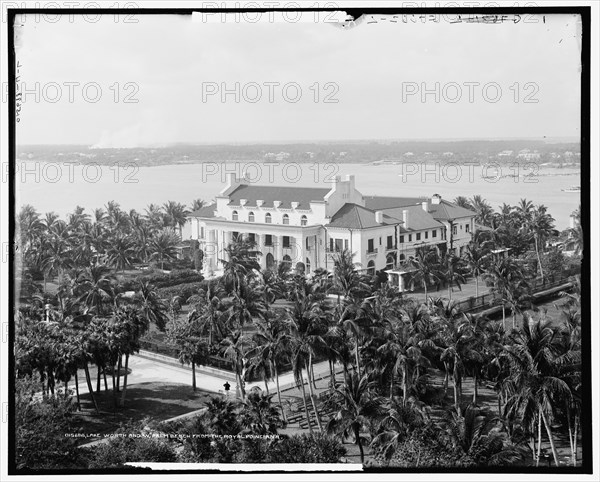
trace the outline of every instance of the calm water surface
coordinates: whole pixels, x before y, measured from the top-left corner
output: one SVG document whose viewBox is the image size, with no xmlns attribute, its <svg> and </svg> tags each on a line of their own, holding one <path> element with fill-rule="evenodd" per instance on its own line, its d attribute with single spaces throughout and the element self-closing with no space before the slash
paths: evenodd
<svg viewBox="0 0 600 482">
<path fill-rule="evenodd" d="M 519 172 L 506 166 L 500 173 L 493 167 L 487 169 L 480 166 L 458 166 L 443 168 L 437 165 L 371 165 L 349 164 L 328 165 L 302 164 L 266 164 L 259 162 L 205 163 L 133 168 L 124 164 L 118 168 L 106 166 L 84 167 L 37 163 L 27 164 L 28 174 L 17 173 L 16 205 L 31 204 L 41 213 L 55 211 L 63 217 L 79 204 L 89 212 L 111 200 L 118 202 L 124 210 L 135 209 L 141 211 L 150 203 L 159 204 L 171 199 L 188 205 L 194 199 L 211 200 L 225 187 L 226 172 L 242 172 L 246 168 L 251 182 L 261 185 L 271 184 L 280 186 L 328 187 L 333 175 L 355 174 L 357 190 L 367 195 L 422 196 L 438 193 L 444 198 L 451 200 L 460 195 L 470 197 L 479 193 L 496 209 L 503 203 L 515 204 L 524 197 L 538 204 L 545 204 L 556 220 L 556 228 L 563 229 L 569 226 L 569 216 L 580 204 L 580 194 L 565 192 L 561 190 L 581 183 L 579 170 L 540 167 L 537 174 L 528 178 L 522 176 L 533 172 L 523 169 Z M 498 174 L 519 176 L 499 178 Z"/>
</svg>

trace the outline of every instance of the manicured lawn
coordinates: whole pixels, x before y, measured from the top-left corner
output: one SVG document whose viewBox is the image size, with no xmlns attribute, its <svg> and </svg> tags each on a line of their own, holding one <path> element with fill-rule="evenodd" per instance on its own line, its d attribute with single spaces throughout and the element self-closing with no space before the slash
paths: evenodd
<svg viewBox="0 0 600 482">
<path fill-rule="evenodd" d="M 99 394 L 95 394 L 99 405 L 100 413 L 96 413 L 88 393 L 81 396 L 82 412 L 76 412 L 74 416 L 73 425 L 83 432 L 104 434 L 112 432 L 118 428 L 120 424 L 132 420 L 137 421 L 147 417 L 157 420 L 165 420 L 200 409 L 213 394 L 199 390 L 194 392 L 192 387 L 182 384 L 158 382 L 131 384 L 127 389 L 125 407 L 115 409 L 113 403 L 113 393 L 111 389 L 106 393 L 103 388 Z M 83 443 L 88 443 L 94 439 L 81 439 Z"/>
</svg>

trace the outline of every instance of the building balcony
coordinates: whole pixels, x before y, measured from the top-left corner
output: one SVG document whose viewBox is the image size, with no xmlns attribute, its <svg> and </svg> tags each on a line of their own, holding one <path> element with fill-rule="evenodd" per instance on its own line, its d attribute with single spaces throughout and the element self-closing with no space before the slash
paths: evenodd
<svg viewBox="0 0 600 482">
<path fill-rule="evenodd" d="M 375 257 L 378 253 L 378 248 L 374 248 L 373 250 L 367 250 L 366 254 L 367 258 L 371 257 Z"/>
<path fill-rule="evenodd" d="M 393 252 L 397 251 L 397 248 L 393 246 L 387 246 L 385 249 L 385 251 L 386 253 Z"/>
</svg>

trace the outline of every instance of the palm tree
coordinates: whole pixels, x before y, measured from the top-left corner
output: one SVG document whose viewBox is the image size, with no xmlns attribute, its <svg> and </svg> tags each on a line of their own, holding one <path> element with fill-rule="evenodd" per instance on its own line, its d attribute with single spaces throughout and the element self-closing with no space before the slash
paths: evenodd
<svg viewBox="0 0 600 482">
<path fill-rule="evenodd" d="M 189 316 L 186 321 L 178 321 L 174 318 L 169 325 L 167 333 L 168 339 L 179 348 L 178 358 L 181 364 L 191 364 L 192 372 L 192 383 L 193 391 L 197 390 L 196 379 L 196 365 L 207 363 L 209 356 L 209 348 L 204 337 L 202 335 L 202 327 L 196 318 Z"/>
<path fill-rule="evenodd" d="M 541 261 L 540 250 L 543 250 L 547 239 L 554 234 L 554 219 L 551 215 L 547 213 L 547 208 L 543 205 L 539 205 L 534 208 L 531 214 L 530 221 L 529 230 L 531 233 L 536 254 L 540 274 L 542 281 L 544 278 L 544 274 Z"/>
<path fill-rule="evenodd" d="M 409 259 L 409 265 L 412 270 L 409 276 L 411 288 L 413 290 L 415 285 L 420 285 L 424 290 L 425 300 L 427 300 L 427 291 L 428 285 L 433 283 L 438 279 L 435 273 L 435 269 L 437 262 L 437 252 L 433 249 L 426 250 L 421 249 L 416 251 L 416 256 Z"/>
<path fill-rule="evenodd" d="M 473 207 L 470 201 L 464 196 L 457 196 L 454 200 L 453 202 L 460 207 L 473 210 Z"/>
<path fill-rule="evenodd" d="M 360 433 L 363 426 L 384 414 L 383 407 L 385 401 L 375 393 L 376 382 L 369 379 L 370 375 L 366 373 L 360 378 L 357 373 L 351 373 L 346 377 L 345 381 L 340 387 L 336 388 L 331 400 L 337 411 L 334 417 L 329 420 L 327 427 L 327 432 L 345 438 L 352 434 L 359 449 L 361 460 L 364 464 L 364 454 L 363 443 Z"/>
<path fill-rule="evenodd" d="M 159 296 L 153 285 L 147 281 L 139 281 L 139 289 L 135 295 L 133 301 L 138 310 L 139 315 L 151 323 L 155 324 L 159 330 L 164 331 L 165 329 L 167 320 L 165 315 L 165 311 L 167 308 L 165 302 Z"/>
<path fill-rule="evenodd" d="M 475 279 L 475 285 L 476 291 L 474 296 L 479 297 L 479 282 L 480 278 L 485 272 L 489 259 L 489 250 L 486 243 L 482 245 L 473 240 L 466 246 L 464 254 L 466 264 L 471 274 Z"/>
<path fill-rule="evenodd" d="M 559 463 L 551 427 L 557 401 L 564 402 L 573 398 L 569 385 L 558 376 L 558 367 L 556 361 L 556 345 L 559 340 L 557 331 L 553 330 L 549 320 L 533 322 L 524 321 L 521 327 L 512 337 L 512 343 L 504 347 L 504 354 L 509 364 L 511 376 L 505 383 L 513 387 L 505 409 L 508 416 L 520 416 L 524 426 L 532 426 L 534 421 L 538 418 L 538 452 L 541 445 L 541 425 L 545 426 L 556 467 Z"/>
<path fill-rule="evenodd" d="M 152 240 L 150 249 L 152 253 L 151 259 L 158 259 L 161 265 L 161 269 L 164 269 L 164 259 L 175 259 L 177 255 L 177 246 L 179 243 L 179 238 L 174 231 L 168 228 L 165 228 L 156 233 Z"/>
<path fill-rule="evenodd" d="M 513 311 L 513 326 L 515 322 L 514 312 L 518 307 L 518 303 L 527 285 L 525 281 L 525 274 L 521 266 L 514 259 L 506 257 L 497 259 L 488 266 L 484 275 L 484 279 L 495 296 L 495 302 L 499 302 L 502 307 L 502 315 L 503 324 L 505 324 L 506 318 L 505 310 L 506 306 L 510 306 Z"/>
<path fill-rule="evenodd" d="M 131 261 L 135 250 L 130 237 L 118 234 L 111 239 L 107 250 L 108 264 L 118 270 L 124 271 L 124 269 L 131 266 Z"/>
<path fill-rule="evenodd" d="M 195 211 L 200 209 L 205 206 L 205 201 L 204 201 L 200 199 L 194 199 L 190 205 L 190 211 Z"/>
<path fill-rule="evenodd" d="M 182 232 L 182 228 L 187 221 L 187 217 L 188 212 L 186 208 L 183 204 L 172 201 L 169 201 L 163 205 L 163 209 L 165 214 L 165 221 L 169 227 L 174 228 L 172 229 L 179 228 L 179 235 L 181 238 Z"/>
<path fill-rule="evenodd" d="M 521 460 L 523 451 L 511 442 L 500 419 L 469 405 L 462 415 L 455 412 L 447 413 L 440 425 L 454 446 L 460 447 L 465 455 L 473 457 L 477 466 L 504 466 L 512 464 Z"/>
<path fill-rule="evenodd" d="M 282 404 L 279 380 L 279 364 L 285 360 L 289 355 L 288 345 L 290 340 L 287 331 L 287 323 L 272 312 L 268 311 L 263 314 L 262 319 L 256 321 L 255 324 L 257 331 L 253 336 L 254 350 L 247 355 L 251 358 L 255 357 L 268 363 L 272 368 L 275 379 L 279 406 L 282 414 L 283 420 L 286 420 L 285 412 Z"/>
<path fill-rule="evenodd" d="M 466 281 L 465 277 L 466 271 L 464 264 L 464 260 L 450 252 L 446 252 L 441 257 L 436 271 L 438 279 L 442 280 L 448 285 L 448 298 L 452 300 L 452 286 L 455 284 L 460 291 L 461 285 L 465 283 Z"/>
<path fill-rule="evenodd" d="M 279 416 L 277 409 L 272 405 L 271 400 L 273 395 L 264 394 L 257 391 L 252 391 L 243 402 L 243 408 L 241 414 L 241 423 L 245 430 L 241 432 L 261 435 L 276 434 L 278 429 L 282 426 L 282 421 Z"/>
<path fill-rule="evenodd" d="M 575 254 L 579 255 L 583 252 L 584 242 L 584 237 L 582 225 L 581 220 L 581 204 L 572 214 L 574 221 L 574 227 L 568 230 L 569 238 L 574 241 L 574 248 Z"/>
<path fill-rule="evenodd" d="M 113 299 L 115 295 L 113 285 L 114 279 L 109 275 L 110 269 L 102 265 L 89 267 L 76 281 L 75 293 L 78 295 L 78 301 L 84 303 L 87 307 L 85 312 L 91 311 L 95 312 L 98 316 L 102 316 L 104 311 L 103 307 Z"/>
<path fill-rule="evenodd" d="M 480 225 L 489 226 L 493 213 L 493 209 L 489 203 L 483 198 L 479 195 L 475 195 L 470 201 L 471 209 L 477 213 L 475 218 L 475 222 Z"/>
</svg>

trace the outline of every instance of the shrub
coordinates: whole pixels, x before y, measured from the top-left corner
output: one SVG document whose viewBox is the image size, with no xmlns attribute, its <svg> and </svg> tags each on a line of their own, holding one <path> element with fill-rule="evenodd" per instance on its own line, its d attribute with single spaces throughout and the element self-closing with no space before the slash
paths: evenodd
<svg viewBox="0 0 600 482">
<path fill-rule="evenodd" d="M 122 467 L 127 462 L 175 462 L 177 458 L 174 446 L 163 438 L 154 437 L 159 434 L 144 427 L 146 421 L 124 424 L 113 435 L 124 435 L 111 437 L 107 442 L 99 444 L 89 451 L 89 469 Z M 129 437 L 129 435 L 141 435 L 141 437 Z"/>
<path fill-rule="evenodd" d="M 201 282 L 193 282 L 189 283 L 185 283 L 166 287 L 157 289 L 158 297 L 169 300 L 176 296 L 180 297 L 182 303 L 186 303 L 189 298 L 193 295 L 197 293 L 203 286 Z"/>
<path fill-rule="evenodd" d="M 77 448 L 78 439 L 69 437 L 64 434 L 77 432 L 70 426 L 70 420 L 75 407 L 70 398 L 65 398 L 63 394 L 59 391 L 56 396 L 34 400 L 33 393 L 41 390 L 41 385 L 37 382 L 28 377 L 16 380 L 15 403 L 16 469 L 44 469 L 85 468 L 85 463 L 84 453 Z"/>
<path fill-rule="evenodd" d="M 264 462 L 275 463 L 337 463 L 346 454 L 346 450 L 338 440 L 323 434 L 317 434 L 314 437 L 308 434 L 296 435 L 271 442 L 268 453 L 268 457 Z"/>
</svg>

